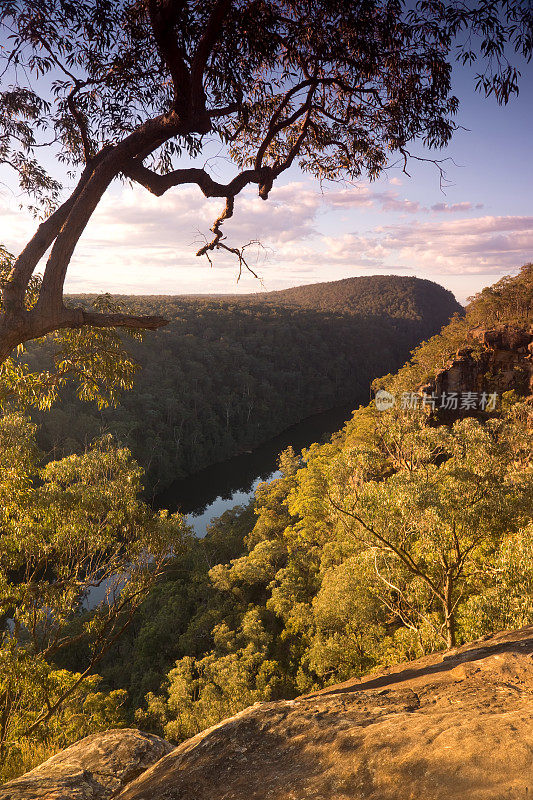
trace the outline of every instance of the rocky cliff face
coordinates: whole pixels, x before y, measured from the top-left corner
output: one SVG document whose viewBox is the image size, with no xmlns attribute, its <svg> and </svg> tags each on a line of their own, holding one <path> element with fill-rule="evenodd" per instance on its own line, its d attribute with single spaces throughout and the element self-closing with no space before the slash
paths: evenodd
<svg viewBox="0 0 533 800">
<path fill-rule="evenodd" d="M 120 800 L 351 800 L 525 800 L 533 796 L 533 628 L 499 634 L 443 654 L 435 654 L 357 681 L 353 680 L 298 700 L 260 703 L 171 750 L 137 778 L 105 795 Z M 38 773 L 43 781 L 53 781 L 56 766 L 71 748 L 27 775 L 3 787 L 0 800 L 38 800 L 45 797 L 67 800 L 100 796 L 79 794 L 74 782 L 60 794 L 39 793 L 28 779 Z M 78 768 L 94 779 L 101 767 L 83 754 L 94 749 L 94 736 L 75 745 Z M 117 749 L 121 736 L 131 736 L 132 731 L 115 732 Z M 25 795 L 17 789 L 25 784 Z"/>
<path fill-rule="evenodd" d="M 439 396 L 470 391 L 475 392 L 496 392 L 500 394 L 512 390 L 523 396 L 533 395 L 533 328 L 525 329 L 506 325 L 493 329 L 475 328 L 468 333 L 473 346 L 463 348 L 456 353 L 430 384 L 420 388 L 422 392 Z"/>
</svg>

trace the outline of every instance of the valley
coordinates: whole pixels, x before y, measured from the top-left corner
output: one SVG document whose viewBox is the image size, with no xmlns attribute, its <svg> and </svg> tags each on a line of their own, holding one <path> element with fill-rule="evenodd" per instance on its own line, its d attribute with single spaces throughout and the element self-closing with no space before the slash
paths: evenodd
<svg viewBox="0 0 533 800">
<path fill-rule="evenodd" d="M 39 444 L 44 452 L 55 458 L 71 452 L 80 452 L 96 437 L 109 432 L 130 449 L 146 472 L 145 483 L 148 496 L 159 495 L 171 484 L 209 466 L 255 448 L 311 416 L 344 405 L 353 407 L 368 400 L 370 383 L 375 377 L 398 369 L 415 346 L 437 332 L 454 315 L 463 312 L 451 293 L 431 281 L 408 277 L 370 276 L 299 287 L 279 292 L 227 296 L 175 297 L 164 296 L 115 298 L 134 313 L 161 314 L 171 321 L 163 329 L 147 334 L 143 342 L 124 341 L 139 368 L 132 391 L 122 393 L 118 407 L 99 410 L 95 403 L 80 403 L 72 390 L 64 390 L 61 402 L 47 412 L 33 415 L 40 427 Z M 43 368 L 47 363 L 47 350 L 32 352 L 32 368 Z M 91 303 L 88 297 L 75 300 Z"/>
</svg>

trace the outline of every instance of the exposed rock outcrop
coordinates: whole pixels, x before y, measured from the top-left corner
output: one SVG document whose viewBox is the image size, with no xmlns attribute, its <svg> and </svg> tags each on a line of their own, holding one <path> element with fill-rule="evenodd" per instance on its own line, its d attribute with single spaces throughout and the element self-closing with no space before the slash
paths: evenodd
<svg viewBox="0 0 533 800">
<path fill-rule="evenodd" d="M 421 392 L 428 394 L 434 393 L 439 397 L 450 393 L 475 392 L 495 392 L 499 394 L 512 390 L 523 396 L 533 395 L 533 329 L 524 329 L 506 325 L 494 329 L 476 328 L 468 332 L 473 346 L 462 347 L 437 374 L 431 383 L 421 388 Z"/>
<path fill-rule="evenodd" d="M 134 729 L 117 729 L 86 737 L 52 757 L 38 767 L 23 776 L 0 787 L 0 800 L 108 800 L 116 795 L 128 784 L 156 762 L 173 750 L 173 746 L 159 737 L 143 733 Z"/>
<path fill-rule="evenodd" d="M 502 634 L 447 653 L 430 656 L 361 681 L 351 681 L 298 700 L 258 704 L 179 746 L 126 788 L 116 800 L 340 800 L 525 800 L 533 794 L 533 627 L 517 632 Z"/>
<path fill-rule="evenodd" d="M 533 627 L 489 637 L 445 653 L 436 654 L 357 680 L 353 680 L 296 700 L 257 704 L 173 749 L 161 740 L 131 731 L 117 731 L 85 739 L 1 790 L 0 800 L 82 800 L 106 797 L 115 800 L 526 800 L 533 795 Z M 144 772 L 149 760 L 155 761 L 158 753 L 164 756 Z M 147 746 L 147 757 L 139 758 L 138 749 Z M 143 774 L 131 781 L 135 769 Z"/>
</svg>

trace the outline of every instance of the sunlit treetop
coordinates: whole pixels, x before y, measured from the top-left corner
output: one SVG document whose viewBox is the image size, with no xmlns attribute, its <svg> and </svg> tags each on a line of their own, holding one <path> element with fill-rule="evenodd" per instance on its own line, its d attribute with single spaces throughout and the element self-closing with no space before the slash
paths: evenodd
<svg viewBox="0 0 533 800">
<path fill-rule="evenodd" d="M 87 401 L 95 401 L 100 409 L 112 405 L 117 405 L 123 391 L 132 389 L 135 373 L 138 367 L 129 353 L 122 336 L 113 328 L 102 329 L 85 326 L 78 329 L 64 329 L 52 332 L 39 342 L 41 361 L 46 361 L 36 370 L 31 365 L 37 350 L 29 351 L 24 344 L 19 345 L 16 354 L 5 359 L 0 365 L 0 412 L 5 414 L 14 409 L 18 411 L 32 407 L 48 409 L 58 400 L 60 391 L 69 382 L 75 382 L 78 398 Z M 107 294 L 102 294 L 87 302 L 88 309 L 106 312 L 119 312 L 123 308 Z M 40 275 L 34 275 L 29 282 L 25 299 L 25 308 L 32 309 L 37 301 L 41 285 Z M 0 245 L 0 286 L 10 273 L 13 265 L 13 257 Z M 142 331 L 132 330 L 127 333 L 136 340 L 142 338 Z M 0 300 L 0 314 L 3 307 Z"/>
<path fill-rule="evenodd" d="M 235 197 L 248 185 L 257 185 L 259 196 L 266 200 L 275 179 L 293 164 L 321 179 L 376 178 L 394 158 L 407 166 L 412 143 L 420 141 L 430 148 L 444 147 L 454 132 L 458 101 L 450 89 L 453 62 L 474 65 L 477 88 L 504 104 L 519 88 L 517 64 L 532 57 L 533 13 L 529 0 L 428 0 L 414 4 L 393 0 L 274 2 L 270 0 L 212 0 L 200 3 L 175 0 L 84 0 L 1 0 L 1 80 L 0 159 L 17 172 L 22 188 L 50 214 L 20 255 L 4 291 L 4 319 L 0 326 L 0 353 L 3 358 L 20 342 L 56 328 L 82 325 L 156 327 L 165 321 L 85 312 L 64 307 L 62 296 L 66 270 L 78 241 L 104 192 L 116 178 L 128 178 L 159 196 L 173 186 L 196 183 L 206 196 L 226 198 L 225 209 L 213 225 L 213 238 L 198 251 L 201 256 L 225 248 L 221 224 L 233 214 Z M 189 164 L 215 139 L 235 165 L 235 177 L 224 185 L 208 169 Z M 65 200 L 57 177 L 43 168 L 46 150 L 68 166 L 78 183 Z M 36 265 L 51 247 L 38 300 L 33 310 L 24 309 L 24 293 Z M 232 249 L 243 268 L 242 250 Z"/>
</svg>

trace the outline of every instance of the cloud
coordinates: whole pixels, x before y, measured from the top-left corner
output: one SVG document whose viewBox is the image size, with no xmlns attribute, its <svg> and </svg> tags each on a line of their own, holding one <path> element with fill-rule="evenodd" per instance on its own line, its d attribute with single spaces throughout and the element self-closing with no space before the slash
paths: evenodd
<svg viewBox="0 0 533 800">
<path fill-rule="evenodd" d="M 434 204 L 430 208 L 430 210 L 436 213 L 455 213 L 480 209 L 484 207 L 484 203 L 478 203 L 474 204 L 470 202 L 465 201 L 453 204 L 441 203 Z"/>
<path fill-rule="evenodd" d="M 446 221 L 438 223 L 414 221 L 409 225 L 392 225 L 376 228 L 365 236 L 353 234 L 333 240 L 327 240 L 328 256 L 335 261 L 348 263 L 357 253 L 358 261 L 365 258 L 376 265 L 386 265 L 391 260 L 415 267 L 427 274 L 500 274 L 528 262 L 533 251 L 533 216 L 486 216 L 485 217 Z"/>
<path fill-rule="evenodd" d="M 0 200 L 0 245 L 3 245 L 10 252 L 17 253 L 32 234 L 37 224 L 28 213 L 17 208 L 12 205 L 8 205 L 7 200 L 2 204 Z"/>
<path fill-rule="evenodd" d="M 370 207 L 377 208 L 383 212 L 395 212 L 412 214 L 430 211 L 437 213 L 457 213 L 483 209 L 483 204 L 466 201 L 450 204 L 441 202 L 433 205 L 428 209 L 418 202 L 400 196 L 398 192 L 392 190 L 378 191 L 373 191 L 367 186 L 362 186 L 335 192 L 330 192 L 323 197 L 325 206 L 335 209 L 342 207 L 347 208 Z M 389 182 L 400 186 L 401 180 L 396 184 L 393 179 Z"/>
<path fill-rule="evenodd" d="M 409 271 L 423 275 L 452 275 L 502 274 L 532 259 L 533 244 L 533 216 L 474 216 L 483 204 L 469 202 L 439 203 L 427 208 L 389 188 L 382 189 L 366 184 L 333 190 L 323 194 L 307 181 L 295 181 L 274 188 L 267 203 L 258 198 L 255 186 L 237 196 L 234 217 L 223 226 L 227 245 L 239 245 L 259 239 L 264 247 L 249 248 L 250 265 L 264 277 L 268 288 L 345 276 L 370 271 Z M 206 259 L 195 258 L 195 253 L 211 234 L 210 229 L 223 207 L 223 199 L 206 199 L 196 186 L 187 186 L 170 191 L 157 199 L 140 187 L 111 192 L 104 197 L 82 237 L 70 267 L 67 286 L 70 291 L 179 292 L 235 291 L 234 279 L 238 271 L 235 257 L 226 253 L 216 253 L 212 270 Z M 27 214 L 0 203 L 0 242 L 17 253 L 36 226 Z M 346 224 L 368 208 L 373 210 L 373 227 L 367 230 L 346 230 Z M 259 289 L 257 282 L 245 275 L 240 286 L 245 292 Z M 376 225 L 376 213 L 383 213 L 387 224 Z"/>
<path fill-rule="evenodd" d="M 416 201 L 412 201 L 405 198 L 401 198 L 397 192 L 391 190 L 379 191 L 372 191 L 369 186 L 364 186 L 356 187 L 335 192 L 329 192 L 324 195 L 324 204 L 328 207 L 335 209 L 342 207 L 346 208 L 369 207 L 377 207 L 382 211 L 388 212 L 392 211 L 415 213 L 420 210 L 420 204 Z"/>
<path fill-rule="evenodd" d="M 86 241 L 110 243 L 155 248 L 167 245 L 174 245 L 181 249 L 185 245 L 190 252 L 189 243 L 204 236 L 211 238 L 210 228 L 224 207 L 224 199 L 206 199 L 197 187 L 182 187 L 168 192 L 160 198 L 154 197 L 140 187 L 136 187 L 130 192 L 104 198 L 94 215 L 85 235 Z M 289 185 L 273 193 L 270 200 L 266 203 L 249 189 L 236 198 L 234 217 L 225 226 L 225 235 L 240 242 L 258 238 L 281 242 L 311 237 L 314 232 L 314 220 L 321 196 L 297 186 Z"/>
</svg>

